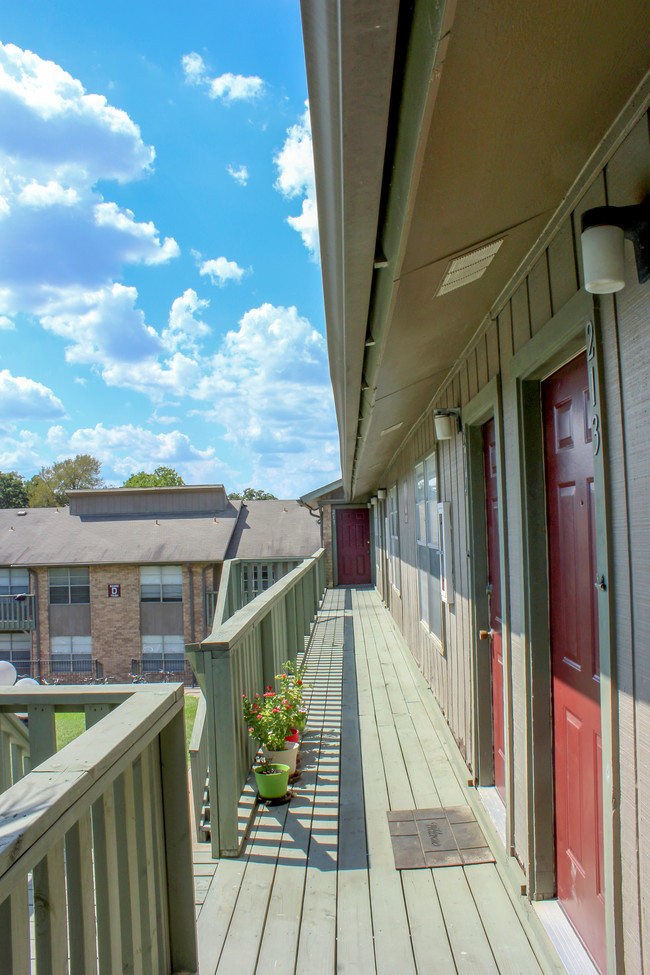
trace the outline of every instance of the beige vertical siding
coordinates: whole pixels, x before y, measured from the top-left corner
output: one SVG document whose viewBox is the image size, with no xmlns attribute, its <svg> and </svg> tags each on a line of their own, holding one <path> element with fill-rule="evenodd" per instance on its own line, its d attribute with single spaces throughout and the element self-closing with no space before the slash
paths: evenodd
<svg viewBox="0 0 650 975">
<path fill-rule="evenodd" d="M 619 690 L 623 907 L 626 972 L 650 971 L 650 930 L 638 937 L 650 909 L 650 624 L 650 448 L 650 285 L 638 286 L 630 246 L 626 288 L 617 295 L 600 300 L 604 358 L 611 541 L 614 572 L 613 605 Z M 438 445 L 439 497 L 452 503 L 455 602 L 445 609 L 447 636 L 446 655 L 440 653 L 420 623 L 414 509 L 414 465 L 435 448 L 432 412 L 428 410 L 405 440 L 384 479 L 388 487 L 397 480 L 400 492 L 401 600 L 392 599 L 392 611 L 451 728 L 469 768 L 474 766 L 471 657 L 472 645 L 468 550 L 473 548 L 467 534 L 463 437 Z M 545 249 L 536 255 L 526 277 L 518 282 L 494 320 L 489 322 L 445 389 L 438 396 L 435 406 L 464 406 L 486 385 L 579 290 L 581 269 L 579 231 L 581 211 L 608 202 L 618 206 L 639 201 L 650 188 L 650 145 L 648 119 L 644 116 L 627 136 L 603 170 L 586 188 L 577 208 L 559 227 Z M 513 697 L 514 792 L 512 810 L 517 857 L 526 866 L 528 836 L 526 762 L 526 688 L 520 478 L 515 388 L 504 385 L 502 418 L 505 449 L 506 496 L 502 504 L 508 554 L 509 605 L 503 607 L 511 628 L 511 673 Z M 403 483 L 409 496 L 406 519 L 401 499 Z"/>
</svg>

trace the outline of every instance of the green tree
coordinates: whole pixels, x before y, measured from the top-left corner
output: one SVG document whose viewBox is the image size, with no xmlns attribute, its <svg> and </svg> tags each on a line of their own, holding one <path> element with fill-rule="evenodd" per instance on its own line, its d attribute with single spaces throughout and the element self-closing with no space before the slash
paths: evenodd
<svg viewBox="0 0 650 975">
<path fill-rule="evenodd" d="M 245 501 L 258 500 L 277 500 L 276 496 L 272 494 L 259 489 L 254 489 L 248 486 L 242 493 L 233 492 L 229 492 L 228 497 L 232 500 L 241 500 Z"/>
<path fill-rule="evenodd" d="M 28 506 L 29 500 L 27 487 L 21 475 L 14 471 L 8 472 L 0 472 L 0 508 L 22 508 Z"/>
<path fill-rule="evenodd" d="M 51 467 L 44 467 L 30 481 L 27 486 L 30 507 L 57 507 L 67 505 L 69 500 L 66 493 L 68 490 L 101 488 L 104 483 L 101 473 L 101 462 L 87 453 L 54 463 Z"/>
<path fill-rule="evenodd" d="M 155 469 L 153 473 L 148 473 L 141 471 L 131 475 L 124 483 L 122 487 L 152 487 L 183 486 L 185 483 L 182 478 L 176 471 L 169 467 L 164 466 L 160 466 Z"/>
</svg>

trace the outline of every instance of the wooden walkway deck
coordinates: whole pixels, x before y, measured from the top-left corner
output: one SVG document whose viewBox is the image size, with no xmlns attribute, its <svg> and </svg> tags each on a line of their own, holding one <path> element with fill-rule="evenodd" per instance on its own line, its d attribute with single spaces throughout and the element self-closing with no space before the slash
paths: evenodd
<svg viewBox="0 0 650 975">
<path fill-rule="evenodd" d="M 387 810 L 465 804 L 468 796 L 450 752 L 434 700 L 376 592 L 361 588 L 328 591 L 308 648 L 308 682 L 312 688 L 308 725 L 302 750 L 302 776 L 289 805 L 259 809 L 243 854 L 236 860 L 212 861 L 208 846 L 195 849 L 200 975 L 249 975 L 274 972 L 319 975 L 446 975 L 450 973 L 516 973 L 528 975 L 562 971 L 540 947 L 544 943 L 524 907 L 515 908 L 495 864 L 396 871 L 386 816 Z"/>
</svg>

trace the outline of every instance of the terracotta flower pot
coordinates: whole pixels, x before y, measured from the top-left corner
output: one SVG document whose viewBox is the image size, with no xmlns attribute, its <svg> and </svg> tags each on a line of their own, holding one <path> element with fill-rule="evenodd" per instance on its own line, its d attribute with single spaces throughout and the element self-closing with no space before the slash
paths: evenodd
<svg viewBox="0 0 650 975">
<path fill-rule="evenodd" d="M 288 787 L 289 769 L 289 765 L 278 763 L 257 766 L 255 769 L 255 774 L 258 792 L 261 798 L 271 799 L 276 798 L 281 798 L 286 795 Z"/>
</svg>

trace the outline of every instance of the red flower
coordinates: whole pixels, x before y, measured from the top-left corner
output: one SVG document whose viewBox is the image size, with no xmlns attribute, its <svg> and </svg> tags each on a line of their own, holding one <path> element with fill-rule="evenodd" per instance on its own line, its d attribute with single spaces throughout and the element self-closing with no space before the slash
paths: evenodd
<svg viewBox="0 0 650 975">
<path fill-rule="evenodd" d="M 278 708 L 274 708 L 273 710 L 272 708 L 272 713 L 280 713 L 280 709 Z"/>
<path fill-rule="evenodd" d="M 275 696 L 275 693 L 271 691 L 269 692 L 267 691 L 264 695 L 265 698 L 271 698 Z"/>
</svg>

